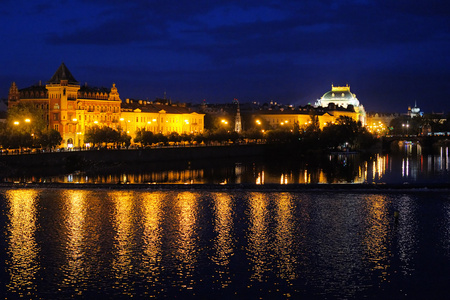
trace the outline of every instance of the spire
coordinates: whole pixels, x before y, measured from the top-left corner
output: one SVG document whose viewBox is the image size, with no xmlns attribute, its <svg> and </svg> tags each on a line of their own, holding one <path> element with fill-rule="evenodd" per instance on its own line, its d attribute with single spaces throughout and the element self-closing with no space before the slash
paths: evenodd
<svg viewBox="0 0 450 300">
<path fill-rule="evenodd" d="M 241 132 L 242 128 L 240 112 L 239 103 L 238 99 L 235 98 L 234 101 L 237 105 L 237 110 L 235 120 L 235 131 L 239 133 Z"/>
<path fill-rule="evenodd" d="M 47 83 L 52 84 L 60 84 L 62 80 L 68 80 L 66 81 L 70 84 L 78 84 L 78 83 L 66 66 L 64 63 L 62 63 L 52 77 Z"/>
</svg>

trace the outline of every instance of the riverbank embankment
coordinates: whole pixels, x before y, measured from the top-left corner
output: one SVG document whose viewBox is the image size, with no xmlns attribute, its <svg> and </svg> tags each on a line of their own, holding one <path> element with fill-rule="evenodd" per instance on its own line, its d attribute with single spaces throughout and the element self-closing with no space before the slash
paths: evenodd
<svg viewBox="0 0 450 300">
<path fill-rule="evenodd" d="M 18 188 L 41 189 L 71 189 L 102 190 L 131 190 L 164 191 L 182 191 L 186 190 L 195 191 L 231 191 L 246 190 L 266 192 L 309 192 L 346 193 L 350 192 L 355 193 L 368 193 L 417 193 L 446 192 L 450 191 L 450 184 L 446 183 L 433 183 L 421 184 L 417 183 L 409 184 L 284 184 L 265 184 L 261 185 L 257 184 L 125 184 L 118 184 L 62 183 L 40 183 L 36 182 L 24 183 L 19 183 L 8 182 L 4 183 L 0 183 L 0 188 Z"/>
<path fill-rule="evenodd" d="M 262 157 L 268 155 L 272 152 L 267 145 L 234 145 L 230 146 L 167 147 L 143 149 L 101 150 L 51 152 L 33 154 L 11 155 L 6 155 L 0 156 L 0 175 L 9 175 L 26 170 L 34 172 L 40 172 L 44 173 L 49 172 L 61 174 L 78 170 L 97 170 L 111 167 L 112 166 L 124 166 L 155 163 L 196 161 L 197 160 L 210 160 L 227 159 L 239 157 Z"/>
</svg>

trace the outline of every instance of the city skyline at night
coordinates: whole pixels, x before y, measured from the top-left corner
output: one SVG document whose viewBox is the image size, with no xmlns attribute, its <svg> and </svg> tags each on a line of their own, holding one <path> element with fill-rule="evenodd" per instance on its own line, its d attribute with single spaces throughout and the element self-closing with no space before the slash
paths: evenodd
<svg viewBox="0 0 450 300">
<path fill-rule="evenodd" d="M 0 74 L 0 98 L 6 98 L 12 81 L 21 89 L 48 80 L 63 61 L 83 84 L 108 87 L 115 82 L 124 98 L 147 99 L 152 100 L 167 93 L 167 97 L 176 101 L 198 103 L 204 100 L 210 103 L 229 103 L 235 98 L 242 102 L 256 101 L 262 103 L 272 101 L 295 105 L 312 104 L 330 89 L 331 83 L 337 86 L 349 84 L 368 111 L 404 112 L 416 103 L 425 112 L 449 112 L 450 106 L 445 97 L 449 84 L 449 49 L 448 4 L 432 0 L 425 7 L 421 1 L 396 2 L 382 1 L 292 1 L 280 3 L 271 1 L 198 1 L 194 3 L 186 1 L 89 1 L 76 0 L 72 1 L 42 1 L 30 3 L 23 1 L 5 1 L 0 8 L 5 25 L 1 29 L 5 44 L 2 48 L 2 70 Z"/>
</svg>

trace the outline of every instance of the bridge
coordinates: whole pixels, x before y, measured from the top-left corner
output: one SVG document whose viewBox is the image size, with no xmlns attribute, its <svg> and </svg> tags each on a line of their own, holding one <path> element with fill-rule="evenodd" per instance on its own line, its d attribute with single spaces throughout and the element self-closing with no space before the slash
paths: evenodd
<svg viewBox="0 0 450 300">
<path fill-rule="evenodd" d="M 423 150 L 431 150 L 435 146 L 450 146 L 450 135 L 431 135 L 425 136 L 403 135 L 397 135 L 395 136 L 385 136 L 381 138 L 382 142 L 382 147 L 383 151 L 393 150 L 394 147 L 400 147 L 402 144 L 407 143 L 420 144 Z"/>
</svg>

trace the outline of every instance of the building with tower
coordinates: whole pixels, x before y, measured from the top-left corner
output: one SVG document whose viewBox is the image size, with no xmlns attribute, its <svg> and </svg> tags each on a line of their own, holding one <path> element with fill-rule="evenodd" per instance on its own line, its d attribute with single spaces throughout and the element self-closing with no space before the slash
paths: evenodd
<svg viewBox="0 0 450 300">
<path fill-rule="evenodd" d="M 28 87 L 20 90 L 13 81 L 8 96 L 8 107 L 12 107 L 20 102 L 28 102 L 43 110 L 46 114 L 42 117 L 47 121 L 47 127 L 59 131 L 63 140 L 62 146 L 67 147 L 80 147 L 84 145 L 84 134 L 87 128 L 95 124 L 111 127 L 115 129 L 119 125 L 121 100 L 114 83 L 110 89 L 102 88 L 93 88 L 86 85 L 81 86 L 68 69 L 63 62 L 45 86 L 41 84 Z"/>
<path fill-rule="evenodd" d="M 199 114 L 181 106 L 173 105 L 168 101 L 164 103 L 154 103 L 140 100 L 135 102 L 128 100 L 122 104 L 116 85 L 113 83 L 111 88 L 102 88 L 92 87 L 85 84 L 81 86 L 68 69 L 63 62 L 45 85 L 41 83 L 20 90 L 14 81 L 11 85 L 8 96 L 8 107 L 14 106 L 21 102 L 30 103 L 43 111 L 42 118 L 47 122 L 47 127 L 59 131 L 63 139 L 62 146 L 67 148 L 76 147 L 83 147 L 85 143 L 85 133 L 92 126 L 106 126 L 116 130 L 120 129 L 125 130 L 134 138 L 136 129 L 143 129 L 159 133 L 167 134 L 172 132 L 183 133 L 202 133 L 204 128 L 204 114 Z"/>
</svg>

